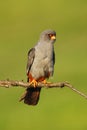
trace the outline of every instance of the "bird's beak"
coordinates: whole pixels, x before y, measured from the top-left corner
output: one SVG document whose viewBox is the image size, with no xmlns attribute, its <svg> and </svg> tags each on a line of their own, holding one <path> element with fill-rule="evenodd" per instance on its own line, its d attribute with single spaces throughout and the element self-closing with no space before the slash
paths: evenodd
<svg viewBox="0 0 87 130">
<path fill-rule="evenodd" d="M 55 40 L 56 38 L 56 36 L 54 34 L 52 37 L 51 35 L 51 40 Z"/>
</svg>

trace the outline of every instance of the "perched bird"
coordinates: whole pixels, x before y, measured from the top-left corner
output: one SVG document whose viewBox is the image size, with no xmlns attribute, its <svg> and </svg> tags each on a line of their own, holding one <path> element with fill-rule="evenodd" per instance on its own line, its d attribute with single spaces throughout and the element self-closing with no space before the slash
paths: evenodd
<svg viewBox="0 0 87 130">
<path fill-rule="evenodd" d="M 54 70 L 55 58 L 54 47 L 54 43 L 56 39 L 56 32 L 52 30 L 46 30 L 42 32 L 39 39 L 38 43 L 33 48 L 29 50 L 28 55 L 27 68 L 26 66 L 28 80 L 27 80 L 31 85 L 32 83 L 34 87 L 28 88 L 26 90 L 25 94 L 21 97 L 20 101 L 23 100 L 25 101 L 23 102 L 29 105 L 36 105 L 38 103 L 41 89 L 38 85 L 37 86 L 38 82 L 41 82 L 46 83 L 46 79 L 53 75 Z"/>
</svg>

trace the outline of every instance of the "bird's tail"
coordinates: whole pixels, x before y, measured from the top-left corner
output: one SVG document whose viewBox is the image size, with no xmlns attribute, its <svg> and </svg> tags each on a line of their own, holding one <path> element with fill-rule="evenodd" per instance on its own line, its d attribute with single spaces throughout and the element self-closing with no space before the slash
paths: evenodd
<svg viewBox="0 0 87 130">
<path fill-rule="evenodd" d="M 25 103 L 29 105 L 36 105 L 38 103 L 41 89 L 40 87 L 35 87 L 37 88 L 30 87 L 32 88 L 27 88 L 25 93 L 24 94 L 21 98 L 20 101 L 24 100 L 24 104 Z"/>
</svg>

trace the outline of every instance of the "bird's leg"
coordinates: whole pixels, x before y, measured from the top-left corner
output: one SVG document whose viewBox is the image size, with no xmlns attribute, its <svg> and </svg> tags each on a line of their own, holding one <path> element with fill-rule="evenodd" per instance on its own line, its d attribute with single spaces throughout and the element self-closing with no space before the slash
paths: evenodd
<svg viewBox="0 0 87 130">
<path fill-rule="evenodd" d="M 32 84 L 34 87 L 34 89 L 37 85 L 38 87 L 38 83 L 34 78 L 33 80 L 29 82 L 31 86 Z"/>
</svg>

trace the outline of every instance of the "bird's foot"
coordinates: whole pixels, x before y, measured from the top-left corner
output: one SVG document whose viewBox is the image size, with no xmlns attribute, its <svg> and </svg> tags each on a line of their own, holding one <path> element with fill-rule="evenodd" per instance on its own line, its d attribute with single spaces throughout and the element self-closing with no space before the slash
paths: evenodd
<svg viewBox="0 0 87 130">
<path fill-rule="evenodd" d="M 47 82 L 47 80 L 43 80 L 42 83 L 45 84 L 51 84 L 51 82 Z"/>
<path fill-rule="evenodd" d="M 34 79 L 30 82 L 31 83 L 29 84 L 34 86 L 34 88 L 38 86 L 38 82 Z"/>
</svg>

